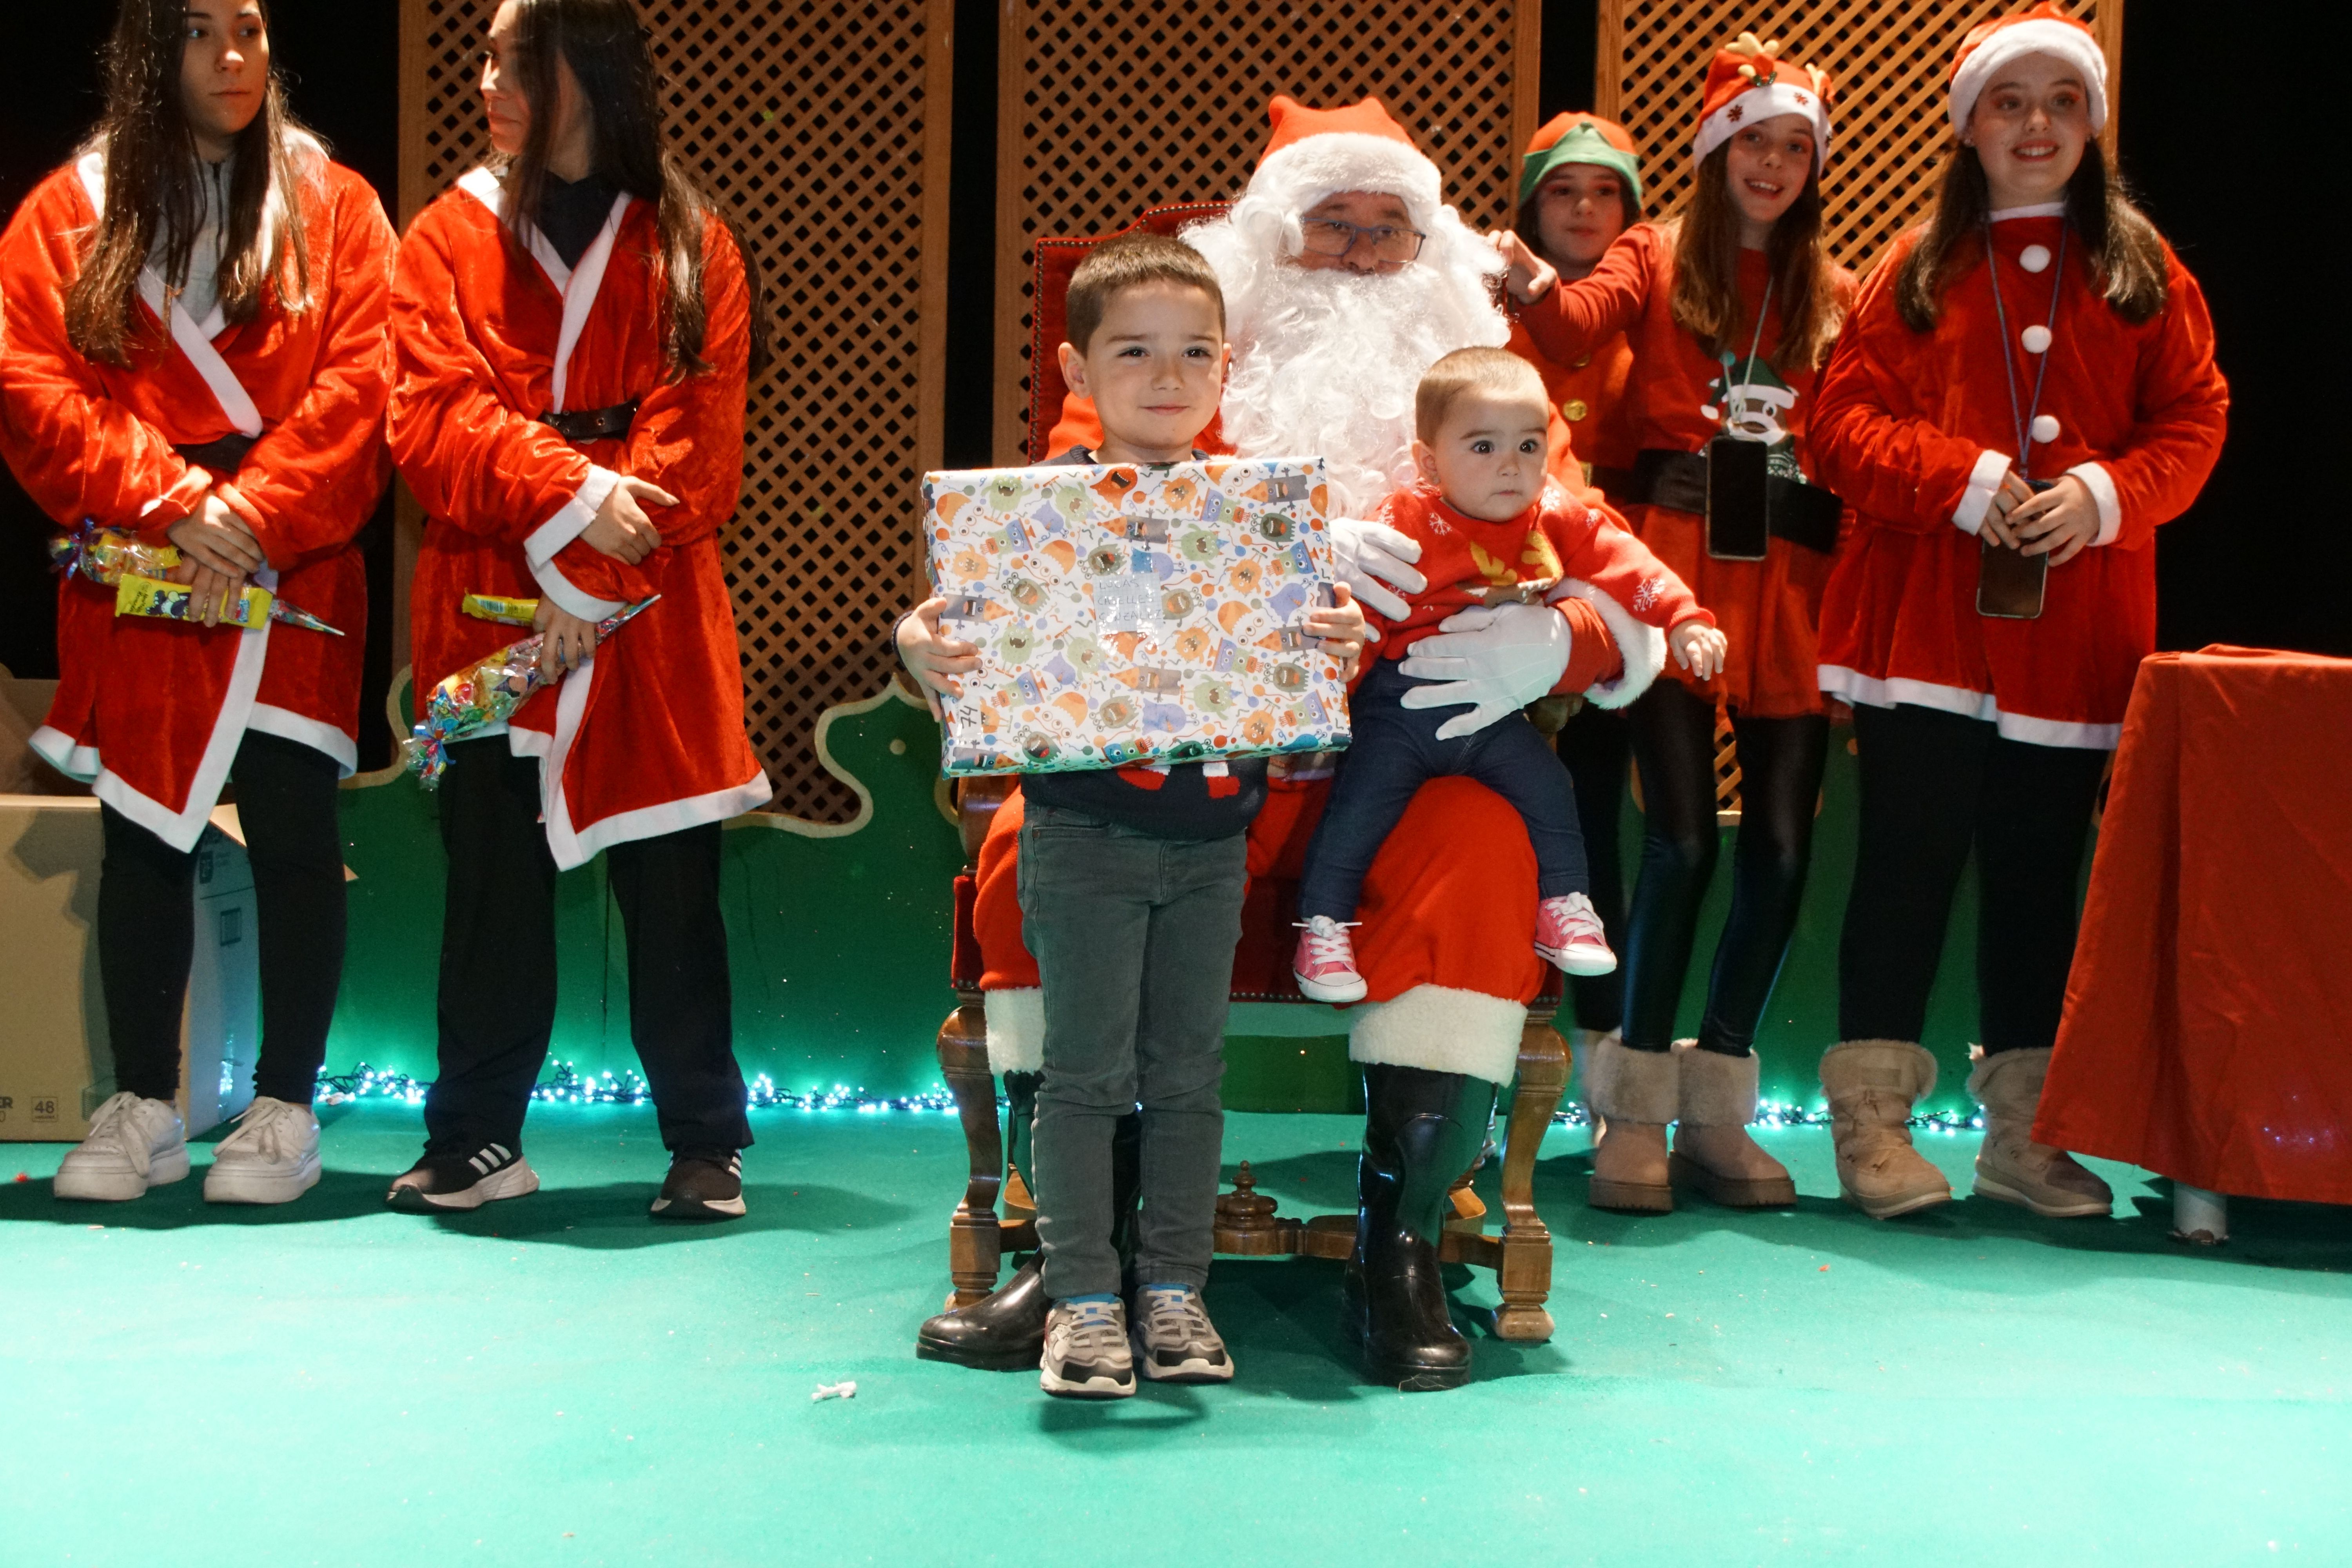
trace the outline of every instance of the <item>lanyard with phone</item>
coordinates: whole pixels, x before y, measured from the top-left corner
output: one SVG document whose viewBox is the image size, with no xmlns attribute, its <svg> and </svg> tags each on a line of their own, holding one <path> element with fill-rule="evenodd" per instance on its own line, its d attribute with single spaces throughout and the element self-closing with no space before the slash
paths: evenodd
<svg viewBox="0 0 2352 1568">
<path fill-rule="evenodd" d="M 1731 433 L 1734 391 L 1731 357 L 1723 355 L 1723 433 L 1710 439 L 1706 450 L 1706 546 L 1710 558 L 1759 562 L 1766 558 L 1769 530 L 1769 449 L 1763 442 L 1744 439 Z M 1759 354 L 1762 329 L 1769 309 L 1774 280 L 1769 277 L 1738 385 L 1743 389 L 1752 379 Z"/>
<path fill-rule="evenodd" d="M 2044 330 L 2051 337 L 2040 356 L 2030 403 L 2020 408 L 2017 370 L 1990 222 L 1986 223 L 1983 240 L 2002 351 L 2005 388 L 2008 394 L 2018 455 L 2016 471 L 2034 492 L 2049 489 L 2055 481 L 2032 479 L 2032 433 L 2054 343 L 2054 328 L 2064 273 L 2067 231 L 2063 226 L 2054 266 L 2053 291 Z M 2042 613 L 2049 560 L 2048 552 L 2026 555 L 2020 547 L 2005 547 L 1980 531 L 1979 578 L 1976 607 L 1981 616 L 2033 620 Z"/>
</svg>

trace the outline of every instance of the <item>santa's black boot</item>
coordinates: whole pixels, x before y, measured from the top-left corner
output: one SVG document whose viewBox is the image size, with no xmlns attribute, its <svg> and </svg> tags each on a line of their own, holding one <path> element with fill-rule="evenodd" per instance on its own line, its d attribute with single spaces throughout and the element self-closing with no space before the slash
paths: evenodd
<svg viewBox="0 0 2352 1568">
<path fill-rule="evenodd" d="M 1342 1277 L 1346 1321 L 1370 1379 L 1411 1393 L 1458 1388 L 1472 1375 L 1472 1347 L 1452 1322 L 1439 1263 L 1438 1243 L 1452 1185 L 1477 1159 L 1489 1128 L 1498 1086 L 1472 1077 L 1404 1067 L 1371 1065 L 1365 1068 L 1367 1114 L 1364 1149 L 1360 1160 L 1357 1246 Z"/>
<path fill-rule="evenodd" d="M 931 1317 L 918 1331 L 918 1356 L 980 1369 L 1007 1371 L 1036 1368 L 1040 1361 L 1050 1303 L 1043 1287 L 1040 1257 L 1032 1253 L 1003 1285 L 980 1301 Z M 1113 1243 L 1124 1258 L 1129 1252 L 1139 1187 L 1139 1117 L 1130 1113 L 1118 1122 L 1113 1140 Z M 1007 1072 L 1003 1077 L 1013 1135 L 1010 1162 L 1034 1191 L 1027 1163 L 1039 1074 Z"/>
</svg>

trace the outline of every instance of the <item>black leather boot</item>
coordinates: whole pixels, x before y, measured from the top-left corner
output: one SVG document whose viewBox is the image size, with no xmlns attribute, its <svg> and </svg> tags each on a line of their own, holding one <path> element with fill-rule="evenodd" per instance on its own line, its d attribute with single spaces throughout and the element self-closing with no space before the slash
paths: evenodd
<svg viewBox="0 0 2352 1568">
<path fill-rule="evenodd" d="M 1479 1157 L 1490 1123 L 1498 1086 L 1486 1080 L 1412 1068 L 1369 1064 L 1365 1069 L 1367 1112 L 1364 1150 L 1360 1159 L 1357 1246 L 1342 1277 L 1345 1318 L 1370 1380 L 1411 1393 L 1460 1387 L 1472 1374 L 1472 1346 L 1453 1324 L 1440 1269 L 1438 1242 L 1452 1184 Z"/>
<path fill-rule="evenodd" d="M 980 1301 L 934 1316 L 919 1328 L 917 1352 L 919 1358 L 944 1361 L 982 1370 L 1012 1371 L 1035 1368 L 1039 1364 L 1051 1302 L 1044 1289 L 1040 1257 L 1033 1253 L 1021 1262 L 1008 1281 Z M 1139 1189 L 1139 1115 L 1129 1114 L 1116 1125 L 1113 1145 L 1112 1240 L 1123 1258 L 1129 1257 Z M 1030 1131 L 1039 1075 L 1034 1073 L 1003 1074 L 1012 1127 L 1012 1162 L 1035 1191 L 1029 1171 Z"/>
</svg>

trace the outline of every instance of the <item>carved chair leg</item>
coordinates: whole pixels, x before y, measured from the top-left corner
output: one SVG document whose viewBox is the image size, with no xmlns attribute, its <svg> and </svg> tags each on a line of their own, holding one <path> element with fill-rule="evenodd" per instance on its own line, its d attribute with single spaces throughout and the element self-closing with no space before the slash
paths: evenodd
<svg viewBox="0 0 2352 1568">
<path fill-rule="evenodd" d="M 957 1106 L 969 1155 L 969 1177 L 966 1190 L 950 1220 L 950 1250 L 954 1307 L 968 1306 L 995 1289 L 1003 1250 L 996 1205 L 1004 1167 L 1003 1134 L 997 1113 L 995 1079 L 988 1066 L 984 1006 L 975 1000 L 959 1006 L 941 1026 L 937 1046 L 939 1064 Z"/>
<path fill-rule="evenodd" d="M 1566 1088 L 1570 1070 L 1567 1044 L 1548 1017 L 1529 1019 L 1522 1032 L 1517 1087 L 1510 1110 L 1501 1170 L 1501 1197 L 1506 1223 L 1499 1240 L 1498 1288 L 1503 1303 L 1496 1314 L 1495 1331 L 1499 1339 L 1538 1342 L 1550 1337 L 1555 1324 L 1544 1304 L 1549 1296 L 1553 1249 L 1549 1230 L 1535 1208 L 1532 1180 L 1540 1146 Z"/>
</svg>

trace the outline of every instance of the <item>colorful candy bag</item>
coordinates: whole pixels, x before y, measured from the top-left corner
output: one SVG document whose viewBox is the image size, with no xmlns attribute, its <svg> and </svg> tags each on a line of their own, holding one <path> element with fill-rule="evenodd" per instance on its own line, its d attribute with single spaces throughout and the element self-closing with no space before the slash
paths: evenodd
<svg viewBox="0 0 2352 1568">
<path fill-rule="evenodd" d="M 414 725 L 411 738 L 401 742 L 405 763 L 427 791 L 436 788 L 448 762 L 446 746 L 509 719 L 530 696 L 561 678 L 542 668 L 540 658 L 544 634 L 535 634 L 505 647 L 438 682 L 426 702 L 425 719 Z M 660 597 L 656 594 L 596 624 L 598 644 Z"/>
<path fill-rule="evenodd" d="M 982 665 L 946 711 L 942 770 L 951 774 L 1059 771 L 1332 750 L 1348 743 L 1348 714 L 1337 661 L 1305 635 L 1306 614 L 1331 603 L 1334 576 L 1321 458 L 1216 458 L 1160 466 L 1112 465 L 929 473 L 923 481 L 934 592 L 946 598 L 942 631 L 982 647 Z"/>
<path fill-rule="evenodd" d="M 195 622 L 189 587 L 163 580 L 182 563 L 183 553 L 173 546 L 151 544 L 130 533 L 99 527 L 87 520 L 74 532 L 53 537 L 48 543 L 53 563 L 58 570 L 117 590 L 116 612 Z M 248 583 L 239 595 L 234 616 L 224 616 L 219 623 L 254 629 L 270 619 L 341 637 L 341 630 L 273 595 L 269 591 Z"/>
</svg>

